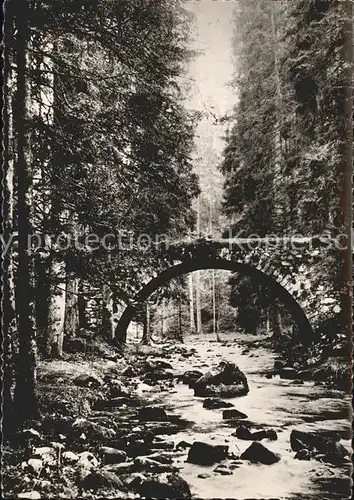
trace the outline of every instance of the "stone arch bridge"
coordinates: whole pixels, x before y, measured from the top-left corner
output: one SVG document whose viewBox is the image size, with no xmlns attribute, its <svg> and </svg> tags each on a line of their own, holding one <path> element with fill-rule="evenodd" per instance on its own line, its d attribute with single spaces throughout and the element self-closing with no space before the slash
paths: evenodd
<svg viewBox="0 0 354 500">
<path fill-rule="evenodd" d="M 340 298 L 329 278 L 323 273 L 323 264 L 333 252 L 333 246 L 330 241 L 319 238 L 268 238 L 202 239 L 181 241 L 169 244 L 163 243 L 159 245 L 162 265 L 160 270 L 148 280 L 126 307 L 118 322 L 115 333 L 117 344 L 125 342 L 127 329 L 138 309 L 158 288 L 174 278 L 198 270 L 221 269 L 249 277 L 256 282 L 267 286 L 292 315 L 303 343 L 308 344 L 314 340 L 314 331 L 319 322 L 340 311 Z"/>
</svg>

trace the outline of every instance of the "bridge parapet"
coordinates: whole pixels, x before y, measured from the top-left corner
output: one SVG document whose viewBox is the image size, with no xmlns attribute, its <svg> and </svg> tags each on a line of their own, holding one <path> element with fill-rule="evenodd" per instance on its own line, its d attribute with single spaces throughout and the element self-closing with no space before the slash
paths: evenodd
<svg viewBox="0 0 354 500">
<path fill-rule="evenodd" d="M 236 262 L 243 263 L 253 267 L 274 279 L 290 293 L 303 309 L 314 328 L 321 322 L 340 312 L 340 290 L 336 289 L 329 276 L 323 274 L 323 262 L 328 260 L 333 249 L 327 241 L 318 237 L 284 238 L 271 237 L 269 238 L 260 238 L 208 239 L 204 238 L 175 242 L 169 246 L 168 253 L 171 259 L 170 263 L 183 262 L 190 259 L 221 258 Z"/>
</svg>

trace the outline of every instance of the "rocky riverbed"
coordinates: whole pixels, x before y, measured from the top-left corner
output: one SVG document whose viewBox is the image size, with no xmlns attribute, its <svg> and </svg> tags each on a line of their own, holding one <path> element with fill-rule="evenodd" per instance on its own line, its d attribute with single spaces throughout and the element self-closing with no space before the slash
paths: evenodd
<svg viewBox="0 0 354 500">
<path fill-rule="evenodd" d="M 5 484 L 7 498 L 211 498 L 256 499 L 344 499 L 350 497 L 350 443 L 349 396 L 338 390 L 329 389 L 321 383 L 299 378 L 295 367 L 283 365 L 272 351 L 259 345 L 248 348 L 242 336 L 231 339 L 224 335 L 224 342 L 217 343 L 206 337 L 181 344 L 162 344 L 152 347 L 129 346 L 127 355 L 103 363 L 94 363 L 79 372 L 51 374 L 51 386 L 63 386 L 63 400 L 39 422 L 35 422 L 18 436 L 18 448 L 5 448 L 7 462 Z M 68 394 L 85 395 L 79 410 L 71 411 L 76 402 Z"/>
</svg>

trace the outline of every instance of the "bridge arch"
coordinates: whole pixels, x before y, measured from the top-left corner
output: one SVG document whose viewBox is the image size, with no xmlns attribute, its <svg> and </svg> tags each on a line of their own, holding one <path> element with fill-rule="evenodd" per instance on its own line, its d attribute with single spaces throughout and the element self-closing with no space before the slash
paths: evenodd
<svg viewBox="0 0 354 500">
<path fill-rule="evenodd" d="M 118 344 L 125 342 L 128 327 L 133 318 L 136 313 L 138 305 L 145 302 L 153 292 L 170 280 L 185 274 L 196 271 L 201 270 L 215 269 L 226 270 L 250 277 L 260 284 L 266 285 L 290 312 L 298 328 L 301 339 L 304 344 L 310 344 L 314 337 L 313 329 L 304 311 L 300 305 L 287 289 L 271 276 L 249 264 L 217 257 L 205 257 L 200 258 L 196 257 L 187 259 L 180 263 L 173 265 L 165 270 L 145 284 L 136 295 L 131 303 L 125 309 L 117 325 L 115 332 L 115 338 Z"/>
</svg>

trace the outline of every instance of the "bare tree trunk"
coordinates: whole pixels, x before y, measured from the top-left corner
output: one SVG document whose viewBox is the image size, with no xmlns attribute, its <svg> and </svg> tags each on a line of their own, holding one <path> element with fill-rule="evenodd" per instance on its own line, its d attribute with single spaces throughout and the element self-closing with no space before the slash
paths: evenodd
<svg viewBox="0 0 354 500">
<path fill-rule="evenodd" d="M 36 342 L 36 332 L 34 320 L 33 267 L 32 255 L 28 242 L 31 238 L 33 230 L 31 209 L 32 205 L 32 190 L 33 178 L 31 152 L 31 140 L 30 121 L 31 97 L 28 73 L 30 62 L 28 50 L 29 38 L 29 32 L 28 21 L 30 17 L 28 0 L 14 0 L 13 4 L 16 6 L 16 41 L 17 83 L 16 106 L 17 158 L 16 162 L 18 197 L 17 207 L 18 223 L 18 267 L 16 283 L 16 308 L 18 315 L 19 350 L 16 365 L 16 384 L 14 396 L 14 404 L 18 419 L 18 424 L 39 416 L 36 388 L 37 351 Z"/>
<path fill-rule="evenodd" d="M 274 338 L 278 338 L 282 336 L 283 335 L 283 331 L 282 320 L 280 309 L 278 303 L 275 303 L 272 308 L 272 326 L 273 336 Z"/>
<path fill-rule="evenodd" d="M 3 194 L 4 242 L 8 246 L 7 251 L 3 246 L 3 290 L 4 294 L 3 303 L 3 400 L 3 431 L 5 436 L 12 432 L 13 414 L 13 403 L 11 390 L 13 382 L 13 340 L 15 337 L 17 327 L 16 322 L 15 293 L 13 251 L 11 241 L 13 234 L 13 229 L 14 222 L 13 218 L 14 206 L 13 192 L 14 186 L 14 162 L 13 139 L 13 99 L 12 95 L 13 89 L 13 83 L 11 63 L 11 58 L 8 50 L 5 54 L 5 91 L 4 114 L 4 140 L 5 178 Z M 13 32 L 13 15 L 8 4 L 6 12 L 5 37 L 5 46 L 9 47 Z"/>
<path fill-rule="evenodd" d="M 275 112 L 276 118 L 274 140 L 274 207 L 277 214 L 280 215 L 287 208 L 281 205 L 283 202 L 278 202 L 279 194 L 279 180 L 281 177 L 282 153 L 282 146 L 281 131 L 283 127 L 282 111 L 283 101 L 280 73 L 278 51 L 278 47 L 280 42 L 277 31 L 276 24 L 275 13 L 279 6 L 275 5 L 275 2 L 271 2 L 270 5 L 271 25 L 273 38 L 273 46 L 274 68 L 275 78 L 276 94 L 275 105 L 276 109 Z"/>
<path fill-rule="evenodd" d="M 68 269 L 66 279 L 65 309 L 64 330 L 64 335 L 69 338 L 75 338 L 79 327 L 79 308 L 78 299 L 79 281 Z"/>
<path fill-rule="evenodd" d="M 266 315 L 266 332 L 269 333 L 270 331 L 270 323 L 269 310 L 267 310 Z"/>
<path fill-rule="evenodd" d="M 79 329 L 84 329 L 88 328 L 88 324 L 86 312 L 86 306 L 87 306 L 86 302 L 85 289 L 83 280 L 79 280 L 78 287 L 78 313 L 79 325 Z"/>
<path fill-rule="evenodd" d="M 162 306 L 162 325 L 162 336 L 163 338 L 166 334 L 167 330 L 166 311 L 166 304 L 165 299 L 163 299 Z"/>
<path fill-rule="evenodd" d="M 200 271 L 196 271 L 196 309 L 197 331 L 198 335 L 202 333 L 202 324 L 201 309 L 200 286 Z M 198 196 L 197 213 L 197 231 L 198 237 L 199 237 L 201 233 L 200 222 L 200 196 Z"/>
<path fill-rule="evenodd" d="M 108 340 L 108 341 L 112 341 L 114 339 L 114 335 L 115 327 L 113 319 L 113 302 L 111 289 L 109 285 L 104 284 L 102 288 L 102 321 L 101 328 L 104 335 Z"/>
<path fill-rule="evenodd" d="M 200 334 L 202 333 L 202 324 L 201 307 L 200 286 L 200 272 L 196 270 L 196 309 L 197 329 L 197 333 Z"/>
<path fill-rule="evenodd" d="M 182 309 L 181 300 L 182 299 L 178 298 L 178 304 L 177 302 L 178 310 L 178 322 L 177 339 L 179 342 L 183 342 L 182 322 Z"/>
<path fill-rule="evenodd" d="M 194 307 L 194 303 L 193 276 L 190 272 L 189 277 L 189 303 L 190 323 L 190 332 L 191 334 L 195 333 L 195 326 Z"/>
<path fill-rule="evenodd" d="M 145 314 L 143 330 L 143 334 L 141 343 L 145 345 L 149 345 L 150 343 L 150 306 L 148 302 L 146 302 L 145 307 Z"/>
<path fill-rule="evenodd" d="M 64 328 L 66 297 L 66 270 L 64 262 L 52 259 L 50 277 L 50 290 L 48 312 L 48 322 L 46 338 L 46 351 L 47 355 L 53 358 L 62 357 L 63 351 Z"/>
<path fill-rule="evenodd" d="M 346 64 L 345 73 L 345 104 L 343 125 L 342 160 L 342 169 L 340 179 L 340 206 L 341 220 L 346 238 L 343 253 L 343 273 L 344 281 L 341 293 L 341 328 L 347 339 L 348 345 L 352 345 L 353 303 L 353 217 L 352 209 L 353 203 L 353 28 L 353 5 L 351 0 L 345 0 L 343 7 L 344 7 L 345 22 L 343 28 L 343 35 L 344 41 L 342 59 Z M 350 382 L 348 382 L 348 387 L 350 391 Z"/>
</svg>

